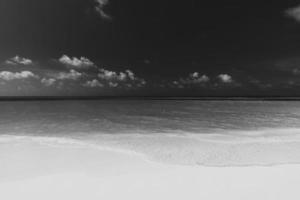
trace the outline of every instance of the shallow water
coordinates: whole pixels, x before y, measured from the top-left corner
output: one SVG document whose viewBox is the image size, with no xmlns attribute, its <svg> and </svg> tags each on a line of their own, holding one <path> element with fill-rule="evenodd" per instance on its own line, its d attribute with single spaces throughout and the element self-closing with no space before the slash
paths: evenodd
<svg viewBox="0 0 300 200">
<path fill-rule="evenodd" d="M 61 142 L 70 139 L 98 146 L 122 149 L 144 154 L 151 159 L 178 164 L 225 165 L 242 165 L 261 164 L 266 165 L 288 163 L 300 163 L 300 102 L 296 101 L 176 101 L 140 101 L 130 100 L 126 101 L 116 100 L 112 101 L 104 100 L 95 100 L 91 101 L 38 101 L 16 102 L 0 102 L 0 132 L 3 143 L 8 136 L 35 136 L 35 138 L 54 138 Z"/>
</svg>

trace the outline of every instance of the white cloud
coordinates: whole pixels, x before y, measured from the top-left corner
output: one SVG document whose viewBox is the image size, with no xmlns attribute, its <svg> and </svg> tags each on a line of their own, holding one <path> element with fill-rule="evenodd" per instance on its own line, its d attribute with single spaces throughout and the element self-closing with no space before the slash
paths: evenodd
<svg viewBox="0 0 300 200">
<path fill-rule="evenodd" d="M 135 75 L 131 70 L 127 70 L 124 72 L 126 72 L 129 78 L 129 79 L 134 80 L 136 79 Z"/>
<path fill-rule="evenodd" d="M 202 83 L 209 82 L 210 80 L 210 78 L 206 75 L 201 75 L 197 72 L 193 72 L 195 73 L 190 74 L 190 77 L 193 83 Z"/>
<path fill-rule="evenodd" d="M 72 69 L 68 72 L 61 72 L 55 75 L 55 78 L 59 80 L 76 80 L 80 79 L 83 75 L 83 73 L 78 72 L 75 70 Z"/>
<path fill-rule="evenodd" d="M 119 79 L 119 75 L 115 72 L 106 70 L 104 69 L 100 69 L 100 73 L 98 75 L 99 78 L 102 79 L 108 80 Z"/>
<path fill-rule="evenodd" d="M 6 64 L 13 65 L 20 65 L 18 64 L 25 65 L 29 65 L 33 64 L 33 61 L 27 58 L 19 57 L 21 56 L 16 55 L 16 56 L 5 61 Z"/>
<path fill-rule="evenodd" d="M 217 76 L 219 77 L 218 78 L 221 82 L 225 83 L 229 83 L 233 82 L 233 80 L 231 76 L 227 74 L 221 74 Z"/>
<path fill-rule="evenodd" d="M 65 65 L 79 69 L 85 69 L 95 66 L 95 65 L 92 61 L 85 57 L 75 58 L 77 57 L 71 57 L 73 58 L 66 56 L 68 55 L 63 55 L 59 60 L 59 62 Z"/>
<path fill-rule="evenodd" d="M 299 22 L 300 22 L 300 5 L 296 6 L 298 7 L 290 8 L 285 11 L 286 15 L 294 19 Z"/>
<path fill-rule="evenodd" d="M 106 12 L 105 14 L 104 8 L 109 2 L 109 0 L 94 0 L 96 4 L 95 9 L 100 16 L 104 19 L 109 20 L 111 20 L 111 16 L 109 16 Z"/>
<path fill-rule="evenodd" d="M 53 78 L 48 78 L 50 79 L 44 78 L 41 80 L 41 83 L 45 85 L 46 86 L 50 86 L 54 85 L 57 80 Z"/>
<path fill-rule="evenodd" d="M 105 86 L 96 79 L 91 80 L 93 81 L 87 81 L 87 82 L 83 84 L 83 86 L 93 88 L 99 87 L 103 87 Z"/>
<path fill-rule="evenodd" d="M 137 79 L 132 71 L 128 70 L 127 70 L 124 72 L 117 73 L 117 72 L 107 70 L 103 69 L 100 69 L 98 75 L 99 78 L 102 79 L 112 81 L 126 81 L 130 80 L 132 81 Z"/>
<path fill-rule="evenodd" d="M 184 88 L 185 85 L 201 85 L 210 81 L 210 78 L 206 75 L 200 75 L 200 73 L 199 72 L 196 72 L 189 74 L 190 75 L 186 78 L 181 78 L 178 80 L 172 82 L 173 85 L 179 88 Z"/>
<path fill-rule="evenodd" d="M 0 74 L 0 79 L 7 81 L 19 79 L 38 78 L 39 78 L 39 77 L 30 71 L 15 72 L 5 71 L 1 71 Z"/>
<path fill-rule="evenodd" d="M 130 70 L 126 70 L 123 72 L 117 72 L 111 71 L 104 69 L 99 69 L 98 78 L 103 81 L 105 81 L 108 86 L 114 88 L 118 87 L 137 88 L 142 87 L 146 85 L 146 81 L 143 79 L 139 78 Z"/>
</svg>

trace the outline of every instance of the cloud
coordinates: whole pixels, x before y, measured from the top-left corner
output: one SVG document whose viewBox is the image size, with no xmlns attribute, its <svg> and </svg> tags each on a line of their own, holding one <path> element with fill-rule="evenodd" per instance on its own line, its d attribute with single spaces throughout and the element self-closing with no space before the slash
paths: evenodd
<svg viewBox="0 0 300 200">
<path fill-rule="evenodd" d="M 94 89 L 94 90 L 103 88 L 103 92 L 108 92 L 113 90 L 117 91 L 126 90 L 136 90 L 146 85 L 146 81 L 143 79 L 138 77 L 134 72 L 129 69 L 120 71 L 110 70 L 109 68 L 105 69 L 98 66 L 86 57 L 71 57 L 64 55 L 52 62 L 44 62 L 43 65 L 39 65 L 40 62 L 34 62 L 28 59 L 16 56 L 5 61 L 7 64 L 14 65 L 12 70 L 10 66 L 3 65 L 6 69 L 0 70 L 0 84 L 7 86 L 9 83 L 13 87 L 17 86 L 31 88 L 33 92 L 44 94 L 45 93 L 52 92 L 61 94 L 61 92 L 66 92 L 74 94 L 81 93 L 90 92 L 93 90 L 85 90 L 88 88 Z M 11 81 L 14 80 L 24 80 L 29 79 L 26 81 Z"/>
<path fill-rule="evenodd" d="M 96 79 L 94 79 L 90 81 L 85 81 L 87 82 L 82 85 L 85 87 L 95 88 L 98 87 L 103 87 L 105 86 Z"/>
<path fill-rule="evenodd" d="M 125 72 L 127 73 L 128 77 L 130 80 L 134 80 L 138 78 L 135 77 L 135 74 L 130 70 L 126 70 Z"/>
<path fill-rule="evenodd" d="M 74 57 L 70 57 L 64 54 L 58 61 L 72 69 L 68 72 L 62 72 L 50 75 L 52 79 L 53 78 L 59 80 L 77 80 L 81 78 L 85 75 L 89 79 L 80 84 L 85 87 L 103 87 L 105 86 L 113 88 L 119 87 L 124 88 L 135 88 L 142 87 L 147 84 L 145 80 L 137 77 L 134 72 L 128 69 L 127 70 L 118 72 L 105 69 L 99 67 L 86 57 L 82 57 L 78 58 Z M 92 66 L 94 70 L 90 70 L 85 73 L 82 73 L 78 70 L 85 69 L 90 69 Z"/>
<path fill-rule="evenodd" d="M 190 74 L 190 80 L 194 83 L 202 83 L 209 82 L 210 80 L 210 78 L 206 75 L 201 75 L 197 72 L 193 72 L 195 73 Z"/>
<path fill-rule="evenodd" d="M 95 4 L 95 9 L 96 11 L 103 19 L 110 20 L 112 19 L 111 16 L 109 16 L 106 12 L 105 14 L 104 8 L 109 2 L 109 0 L 94 0 L 96 5 Z"/>
<path fill-rule="evenodd" d="M 95 65 L 92 61 L 85 57 L 75 58 L 77 57 L 72 57 L 72 58 L 66 55 L 63 55 L 59 60 L 59 62 L 70 67 L 76 68 L 79 69 L 87 69 L 91 67 L 94 67 Z"/>
<path fill-rule="evenodd" d="M 98 73 L 98 77 L 101 79 L 108 80 L 118 80 L 123 79 L 125 78 L 126 74 L 124 77 L 124 74 L 123 73 L 117 74 L 116 72 L 103 69 L 98 70 L 101 72 Z"/>
<path fill-rule="evenodd" d="M 287 9 L 285 12 L 285 13 L 287 16 L 292 18 L 299 22 L 300 22 L 300 5 L 299 5 L 296 7 Z"/>
<path fill-rule="evenodd" d="M 232 83 L 233 81 L 232 77 L 230 75 L 226 74 L 221 74 L 217 76 L 220 81 L 224 83 Z"/>
<path fill-rule="evenodd" d="M 189 74 L 190 75 L 186 78 L 181 78 L 178 80 L 172 82 L 172 85 L 174 85 L 179 88 L 183 88 L 187 85 L 202 85 L 209 82 L 210 80 L 210 78 L 206 75 L 200 75 L 200 73 L 199 72 L 196 72 Z"/>
<path fill-rule="evenodd" d="M 72 69 L 68 72 L 59 72 L 58 74 L 54 75 L 54 79 L 55 78 L 59 80 L 77 80 L 81 78 L 84 74 L 76 71 L 77 70 Z"/>
<path fill-rule="evenodd" d="M 1 71 L 0 74 L 0 79 L 7 81 L 19 79 L 37 78 L 38 78 L 40 77 L 36 75 L 30 71 L 15 72 L 5 71 Z"/>
<path fill-rule="evenodd" d="M 43 78 L 42 80 L 41 78 L 41 83 L 45 85 L 46 86 L 51 86 L 55 84 L 57 80 L 53 78 Z"/>
<path fill-rule="evenodd" d="M 131 81 L 138 79 L 134 76 L 136 75 L 130 70 L 126 70 L 125 72 L 121 72 L 117 73 L 118 72 L 111 71 L 104 69 L 100 69 L 98 75 L 99 78 L 101 79 L 113 81 L 120 81 L 133 80 Z"/>
<path fill-rule="evenodd" d="M 6 64 L 13 65 L 29 65 L 33 64 L 33 61 L 27 58 L 19 57 L 21 56 L 16 55 L 16 56 L 5 61 Z"/>
<path fill-rule="evenodd" d="M 56 82 L 64 84 L 63 80 L 68 80 L 77 81 L 72 83 L 72 85 L 77 84 L 77 86 L 80 86 L 92 88 L 100 87 L 121 88 L 125 89 L 128 88 L 133 88 L 131 89 L 142 87 L 146 85 L 146 81 L 143 79 L 137 77 L 134 72 L 128 69 L 128 70 L 118 72 L 105 69 L 99 67 L 87 58 L 83 57 L 79 58 L 73 57 L 72 58 L 64 54 L 59 60 L 59 62 L 72 69 L 68 71 L 54 71 L 48 72 L 44 75 L 44 79 L 40 82 L 47 86 L 51 86 Z M 79 70 L 88 69 L 93 66 L 93 70 L 90 70 L 83 72 Z"/>
<path fill-rule="evenodd" d="M 123 86 L 126 87 L 131 88 L 136 86 L 137 87 L 142 87 L 146 85 L 146 81 L 143 79 L 139 78 L 130 70 L 126 70 L 123 72 L 117 72 L 104 69 L 99 69 L 98 78 L 104 82 L 105 82 L 109 85 L 107 86 L 114 88 Z"/>
</svg>

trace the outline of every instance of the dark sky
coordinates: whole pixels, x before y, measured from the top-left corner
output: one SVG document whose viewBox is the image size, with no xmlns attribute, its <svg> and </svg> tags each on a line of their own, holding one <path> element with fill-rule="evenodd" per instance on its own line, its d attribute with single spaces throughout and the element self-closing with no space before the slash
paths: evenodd
<svg viewBox="0 0 300 200">
<path fill-rule="evenodd" d="M 300 2 L 288 0 L 267 1 L 229 0 L 208 1 L 190 0 L 181 1 L 169 0 L 152 1 L 148 0 L 0 0 L 0 57 L 1 61 L 0 82 L 0 95 L 182 95 L 186 96 L 235 95 L 286 95 L 291 96 L 300 95 Z"/>
</svg>

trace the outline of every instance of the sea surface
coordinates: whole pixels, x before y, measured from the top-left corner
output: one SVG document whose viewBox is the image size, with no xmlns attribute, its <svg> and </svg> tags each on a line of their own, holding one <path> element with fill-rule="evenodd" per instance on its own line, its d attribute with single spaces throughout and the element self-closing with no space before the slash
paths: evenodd
<svg viewBox="0 0 300 200">
<path fill-rule="evenodd" d="M 267 165 L 293 163 L 300 163 L 300 101 L 211 101 L 189 100 L 70 100 L 66 101 L 0 101 L 0 143 L 17 141 L 25 138 L 52 145 L 57 144 L 64 145 L 71 144 L 90 145 L 96 148 L 107 148 L 133 152 L 141 155 L 150 160 L 176 164 L 226 166 L 231 165 Z"/>
</svg>

